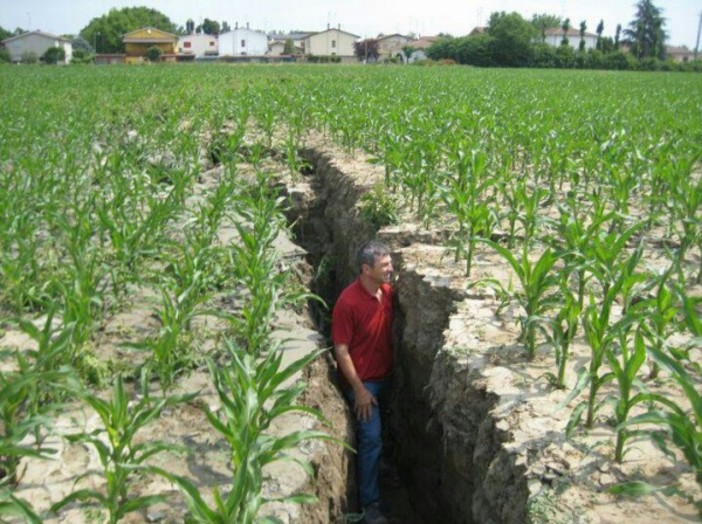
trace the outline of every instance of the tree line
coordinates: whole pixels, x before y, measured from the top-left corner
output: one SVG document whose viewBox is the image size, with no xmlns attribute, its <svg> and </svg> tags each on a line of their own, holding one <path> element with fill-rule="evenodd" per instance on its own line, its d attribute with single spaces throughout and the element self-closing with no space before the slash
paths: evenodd
<svg viewBox="0 0 702 524">
<path fill-rule="evenodd" d="M 577 48 L 570 45 L 569 37 L 572 26 L 570 19 L 545 14 L 533 16 L 531 20 L 527 20 L 517 13 L 495 12 L 491 14 L 487 28 L 470 35 L 461 37 L 443 36 L 427 49 L 427 57 L 436 60 L 451 60 L 461 64 L 485 67 L 518 67 L 638 70 L 661 70 L 684 69 L 702 70 L 702 63 L 675 64 L 667 59 L 665 42 L 668 37 L 661 9 L 655 6 L 651 0 L 642 0 L 636 3 L 636 15 L 625 30 L 618 24 L 614 37 L 603 37 L 604 22 L 600 21 L 596 29 L 597 40 L 594 48 L 586 49 L 585 40 L 587 26 L 585 20 L 579 24 L 579 40 Z M 563 33 L 559 46 L 546 44 L 546 33 L 551 28 Z"/>
</svg>

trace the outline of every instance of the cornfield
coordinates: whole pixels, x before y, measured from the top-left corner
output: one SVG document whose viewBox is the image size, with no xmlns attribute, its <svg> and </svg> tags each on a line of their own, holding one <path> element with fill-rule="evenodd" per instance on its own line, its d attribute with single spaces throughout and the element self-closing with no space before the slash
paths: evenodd
<svg viewBox="0 0 702 524">
<path fill-rule="evenodd" d="M 700 287 L 702 283 L 702 82 L 698 76 L 596 72 L 303 66 L 227 67 L 196 65 L 174 67 L 0 68 L 2 88 L 0 111 L 0 310 L 3 330 L 24 333 L 21 347 L 3 347 L 0 375 L 0 514 L 38 522 L 75 504 L 97 506 L 110 523 L 164 500 L 164 495 L 132 495 L 129 482 L 141 475 L 163 478 L 178 487 L 191 518 L 198 522 L 254 522 L 270 498 L 262 495 L 263 468 L 306 440 L 330 439 L 324 431 L 305 429 L 281 436 L 269 431 L 276 418 L 295 411 L 323 421 L 320 413 L 297 403 L 305 384 L 288 380 L 322 351 L 286 364 L 274 332 L 275 313 L 313 300 L 275 250 L 276 237 L 288 230 L 277 175 L 270 170 L 271 157 L 285 165 L 293 178 L 304 164 L 298 153 L 311 133 L 350 152 L 361 151 L 384 169 L 384 181 L 364 201 L 376 227 L 409 215 L 424 227 L 446 230 L 447 245 L 470 279 L 480 254 L 498 254 L 513 275 L 510 282 L 474 277 L 470 285 L 493 287 L 503 303 L 519 308 L 519 342 L 528 361 L 552 351 L 552 387 L 568 390 L 569 434 L 586 431 L 600 418 L 610 417 L 617 433 L 613 460 L 621 462 L 631 442 L 648 437 L 677 460 L 686 460 L 702 485 L 702 398 L 700 394 Z M 219 407 L 202 406 L 206 419 L 226 443 L 231 475 L 227 487 L 205 494 L 193 480 L 171 472 L 157 456 L 189 452 L 167 441 L 141 442 L 138 431 L 181 404 L 198 406 L 198 391 L 181 391 L 189 373 L 196 368 L 208 369 Z M 52 459 L 55 418 L 69 404 L 95 412 L 101 423 L 95 428 L 60 437 L 95 449 L 100 459 L 105 489 L 75 489 L 46 511 L 35 509 L 18 495 L 25 463 Z M 140 296 L 153 329 L 113 335 L 109 353 L 103 343 L 112 323 L 135 303 Z M 565 374 L 571 342 L 579 336 L 590 347 L 591 359 L 573 378 Z M 664 381 L 680 393 L 683 403 L 649 391 L 652 381 Z M 654 488 L 633 482 L 616 490 L 636 494 Z M 235 297 L 239 305 L 232 310 L 222 307 L 223 297 Z M 313 503 L 308 495 L 288 496 L 292 503 Z M 202 184 L 213 166 L 219 166 L 218 176 Z"/>
</svg>

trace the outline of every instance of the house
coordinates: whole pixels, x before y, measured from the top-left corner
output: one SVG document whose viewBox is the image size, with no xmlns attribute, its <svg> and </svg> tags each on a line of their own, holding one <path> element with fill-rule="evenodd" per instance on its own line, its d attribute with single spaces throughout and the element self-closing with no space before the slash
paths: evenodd
<svg viewBox="0 0 702 524">
<path fill-rule="evenodd" d="M 564 31 L 560 28 L 548 28 L 544 30 L 545 39 L 543 41 L 547 44 L 556 47 L 560 46 L 564 36 Z M 570 46 L 577 50 L 579 49 L 581 38 L 579 29 L 573 28 L 569 28 L 565 35 L 569 46 Z M 596 34 L 585 32 L 582 38 L 585 42 L 585 50 L 595 49 L 596 47 L 598 37 Z"/>
<path fill-rule="evenodd" d="M 177 48 L 178 54 L 198 57 L 211 56 L 217 56 L 219 47 L 218 44 L 218 36 L 202 34 L 192 34 L 178 37 Z"/>
<path fill-rule="evenodd" d="M 431 45 L 441 37 L 435 36 L 427 36 L 411 41 L 405 45 L 410 46 L 414 49 L 407 61 L 409 63 L 413 63 L 419 61 L 428 59 L 426 52 L 427 48 L 431 46 Z"/>
<path fill-rule="evenodd" d="M 403 49 L 404 46 L 408 45 L 411 40 L 409 37 L 399 34 L 394 34 L 390 35 L 384 36 L 378 38 L 378 54 L 380 60 L 397 58 L 401 61 L 405 61 Z"/>
<path fill-rule="evenodd" d="M 329 28 L 329 25 L 327 30 L 322 32 L 312 34 L 308 36 L 303 40 L 304 46 L 304 54 L 307 56 L 337 56 L 348 61 L 356 61 L 353 44 L 360 39 L 360 36 L 341 30 L 340 27 L 336 28 Z"/>
<path fill-rule="evenodd" d="M 258 56 L 265 55 L 268 51 L 268 37 L 264 32 L 250 29 L 247 24 L 247 28 L 239 28 L 238 23 L 234 30 L 219 35 L 219 56 Z"/>
<path fill-rule="evenodd" d="M 12 62 L 20 62 L 27 54 L 32 54 L 39 58 L 51 47 L 59 47 L 64 49 L 66 57 L 63 63 L 69 63 L 72 57 L 72 46 L 71 41 L 58 35 L 38 30 L 36 30 L 4 39 L 1 43 L 8 51 Z"/>
<path fill-rule="evenodd" d="M 294 51 L 293 54 L 303 54 L 304 50 L 304 39 L 314 32 L 300 32 L 278 33 L 273 32 L 268 34 L 269 44 L 268 54 L 274 56 L 279 56 L 284 54 L 285 42 L 289 40 L 292 42 Z"/>
<path fill-rule="evenodd" d="M 695 55 L 694 51 L 690 50 L 685 46 L 666 46 L 666 56 L 674 61 L 678 63 L 683 63 L 695 60 Z"/>
<path fill-rule="evenodd" d="M 285 54 L 285 49 L 287 40 L 277 40 L 279 41 L 274 41 L 269 44 L 268 54 L 274 56 L 280 56 Z M 286 54 L 298 55 L 303 54 L 303 48 L 301 42 L 296 42 L 291 40 L 292 44 L 292 53 L 288 53 Z"/>
<path fill-rule="evenodd" d="M 152 47 L 157 47 L 162 50 L 161 60 L 175 62 L 177 50 L 178 36 L 152 27 L 144 27 L 123 35 L 123 42 L 125 46 L 126 63 L 143 63 L 148 50 Z"/>
</svg>

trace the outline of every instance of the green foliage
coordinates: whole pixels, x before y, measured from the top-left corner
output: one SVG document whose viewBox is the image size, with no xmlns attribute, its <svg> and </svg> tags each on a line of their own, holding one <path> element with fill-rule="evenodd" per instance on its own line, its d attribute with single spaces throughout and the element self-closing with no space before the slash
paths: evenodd
<svg viewBox="0 0 702 524">
<path fill-rule="evenodd" d="M 488 33 L 493 39 L 490 46 L 494 63 L 501 66 L 516 67 L 528 65 L 531 59 L 532 44 L 537 34 L 534 26 L 515 12 L 508 14 L 504 12 L 494 12 L 490 16 Z"/>
<path fill-rule="evenodd" d="M 665 42 L 667 38 L 667 34 L 664 29 L 665 23 L 665 18 L 663 18 L 661 9 L 655 6 L 651 0 L 640 0 L 636 5 L 636 16 L 629 24 L 629 28 L 624 30 L 624 34 L 631 47 L 631 53 L 638 59 L 651 58 L 665 59 Z"/>
<path fill-rule="evenodd" d="M 87 64 L 93 62 L 93 57 L 92 53 L 91 53 L 79 48 L 74 50 L 72 54 L 71 61 L 72 64 Z"/>
<path fill-rule="evenodd" d="M 371 190 L 363 195 L 360 200 L 360 212 L 362 217 L 376 229 L 389 225 L 397 224 L 399 220 L 397 199 L 381 184 L 375 184 Z"/>
<path fill-rule="evenodd" d="M 221 31 L 219 22 L 205 18 L 201 25 L 198 25 L 196 29 L 196 33 L 202 33 L 210 35 L 219 35 Z"/>
<path fill-rule="evenodd" d="M 154 62 L 158 62 L 163 52 L 160 47 L 156 46 L 151 46 L 147 51 L 145 56 L 149 61 Z"/>
<path fill-rule="evenodd" d="M 139 442 L 136 437 L 139 431 L 157 419 L 164 408 L 191 400 L 196 394 L 158 398 L 154 400 L 150 394 L 147 373 L 143 373 L 140 385 L 140 395 L 138 401 L 130 402 L 129 396 L 125 390 L 122 376 L 117 376 L 111 400 L 105 400 L 84 390 L 76 392 L 81 398 L 100 418 L 102 426 L 93 431 L 74 434 L 66 437 L 70 442 L 90 445 L 95 449 L 99 457 L 103 475 L 106 482 L 105 492 L 92 489 L 81 489 L 70 494 L 52 506 L 52 511 L 58 511 L 69 503 L 77 501 L 94 501 L 108 511 L 110 523 L 116 523 L 129 513 L 143 509 L 151 505 L 164 500 L 164 496 L 156 495 L 130 496 L 129 487 L 135 475 L 140 472 L 149 471 L 147 460 L 156 455 L 165 451 L 178 451 L 177 447 L 161 441 Z M 82 477 L 93 473 L 87 472 Z"/>
<path fill-rule="evenodd" d="M 36 52 L 30 51 L 26 51 L 22 53 L 21 57 L 20 62 L 24 64 L 34 64 L 38 63 L 39 59 L 39 57 Z"/>
<path fill-rule="evenodd" d="M 9 52 L 6 48 L 2 47 L 0 49 L 0 63 L 7 63 L 11 61 L 11 57 Z"/>
<path fill-rule="evenodd" d="M 194 484 L 187 479 L 161 470 L 155 470 L 175 484 L 181 490 L 195 522 L 224 524 L 234 522 L 245 524 L 253 523 L 262 505 L 269 501 L 307 503 L 315 501 L 314 497 L 300 494 L 272 499 L 262 496 L 263 467 L 276 461 L 293 461 L 312 475 L 311 465 L 286 453 L 302 442 L 314 439 L 332 440 L 326 433 L 315 430 L 297 430 L 281 436 L 273 436 L 269 432 L 274 420 L 291 413 L 302 413 L 324 422 L 318 411 L 298 404 L 296 400 L 305 388 L 305 383 L 299 382 L 288 385 L 290 379 L 325 350 L 317 351 L 284 365 L 282 348 L 274 346 L 262 351 L 265 357 L 256 357 L 227 339 L 227 355 L 231 361 L 229 365 L 221 366 L 212 361 L 207 362 L 222 408 L 215 412 L 207 410 L 206 415 L 211 425 L 225 438 L 230 450 L 230 463 L 233 473 L 231 487 L 224 497 L 216 487 L 214 492 L 215 506 L 209 506 Z"/>
<path fill-rule="evenodd" d="M 120 53 L 123 48 L 122 36 L 125 34 L 143 27 L 151 27 L 172 33 L 176 33 L 176 27 L 167 16 L 157 10 L 141 6 L 143 7 L 128 7 L 120 9 L 113 8 L 105 15 L 92 19 L 89 24 L 80 31 L 80 36 L 89 42 L 96 43 L 100 53 Z"/>
<path fill-rule="evenodd" d="M 55 64 L 65 61 L 66 55 L 65 50 L 61 47 L 50 47 L 41 57 L 42 61 L 47 64 Z"/>
</svg>

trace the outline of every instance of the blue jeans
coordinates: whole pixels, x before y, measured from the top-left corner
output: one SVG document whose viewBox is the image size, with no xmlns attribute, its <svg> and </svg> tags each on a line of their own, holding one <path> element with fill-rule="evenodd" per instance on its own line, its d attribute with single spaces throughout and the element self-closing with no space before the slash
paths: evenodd
<svg viewBox="0 0 702 524">
<path fill-rule="evenodd" d="M 360 503 L 363 508 L 380 500 L 379 477 L 379 466 L 382 448 L 382 436 L 381 413 L 385 405 L 389 390 L 390 380 L 385 378 L 384 380 L 364 382 L 364 386 L 377 400 L 379 405 L 373 405 L 371 416 L 368 420 L 361 421 L 356 418 L 355 412 L 352 411 L 356 426 L 356 446 L 357 450 L 356 467 Z M 348 389 L 344 393 L 353 411 L 354 403 L 354 393 L 352 389 Z"/>
</svg>

